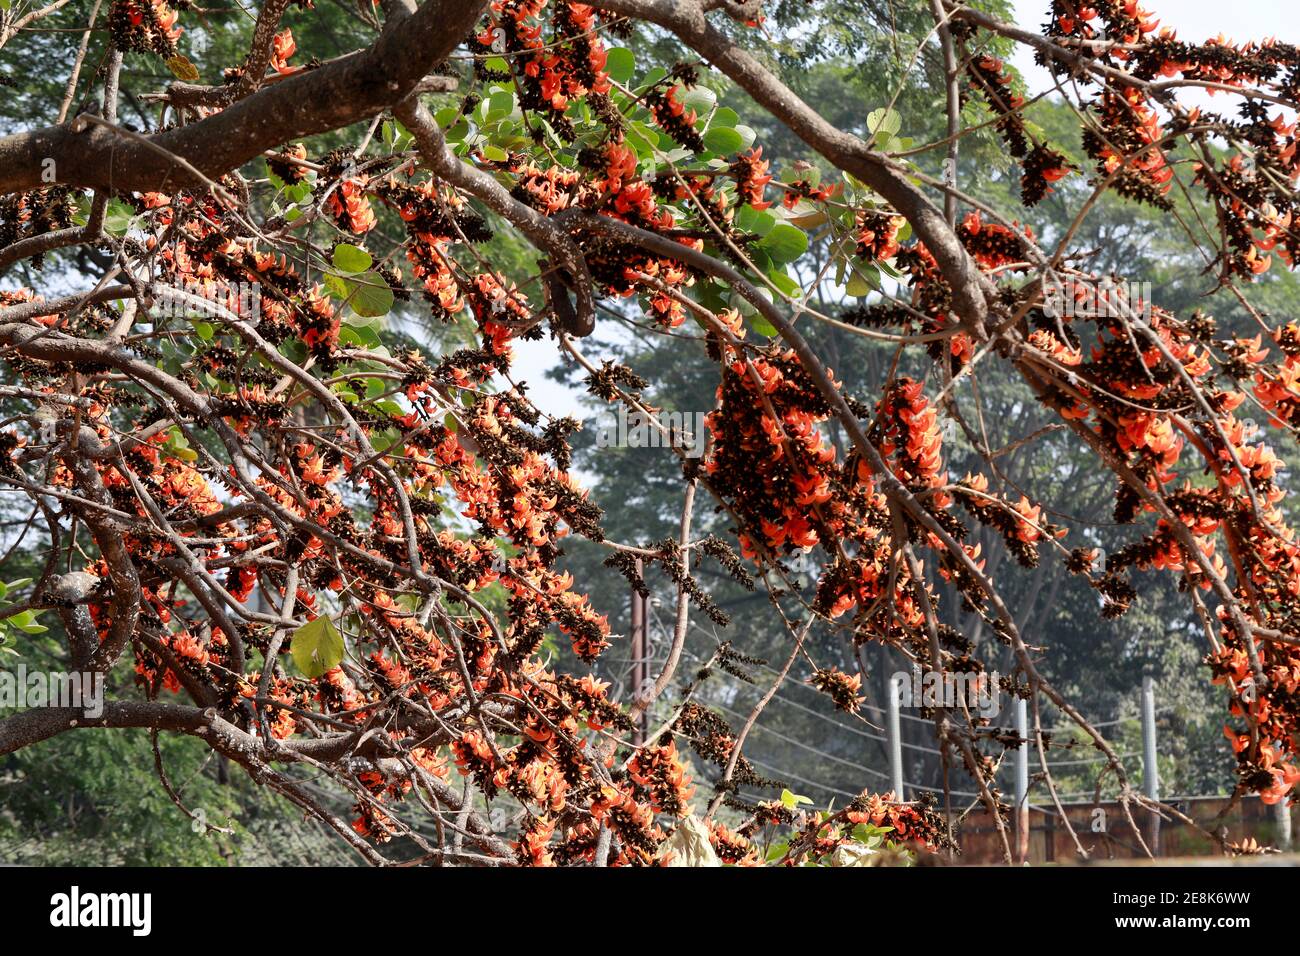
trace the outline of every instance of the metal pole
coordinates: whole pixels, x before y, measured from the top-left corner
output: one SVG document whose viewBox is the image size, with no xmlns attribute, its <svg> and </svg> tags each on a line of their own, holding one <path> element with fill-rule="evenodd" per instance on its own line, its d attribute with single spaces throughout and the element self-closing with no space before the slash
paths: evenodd
<svg viewBox="0 0 1300 956">
<path fill-rule="evenodd" d="M 1141 692 L 1141 716 L 1143 751 L 1143 791 L 1145 796 L 1152 800 L 1159 800 L 1159 788 L 1155 716 L 1155 698 L 1154 681 L 1151 676 L 1143 677 Z M 1160 817 L 1153 810 L 1150 815 L 1150 830 L 1149 845 L 1153 854 L 1159 855 Z"/>
<path fill-rule="evenodd" d="M 646 631 L 647 617 L 646 599 L 633 587 L 631 591 L 630 620 L 631 639 L 630 700 L 635 702 L 643 691 L 648 673 L 647 635 Z M 639 745 L 644 741 L 648 733 L 648 714 L 643 713 L 638 720 L 633 737 L 634 743 Z M 644 570 L 641 558 L 636 558 L 635 566 L 638 579 L 643 576 Z"/>
<path fill-rule="evenodd" d="M 901 801 L 906 799 L 904 785 L 902 763 L 902 746 L 900 726 L 900 697 L 902 690 L 901 677 L 895 675 L 890 678 L 887 699 L 887 724 L 892 786 L 895 799 Z"/>
<path fill-rule="evenodd" d="M 1018 862 L 1025 863 L 1029 861 L 1029 755 L 1027 701 L 1017 697 L 1015 713 L 1017 735 L 1021 741 L 1017 748 L 1016 762 L 1015 791 L 1017 856 Z"/>
</svg>

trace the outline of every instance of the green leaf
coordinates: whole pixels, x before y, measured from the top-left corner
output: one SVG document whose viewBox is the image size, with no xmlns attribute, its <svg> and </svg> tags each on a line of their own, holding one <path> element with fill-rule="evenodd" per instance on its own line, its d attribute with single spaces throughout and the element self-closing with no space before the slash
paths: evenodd
<svg viewBox="0 0 1300 956">
<path fill-rule="evenodd" d="M 852 297 L 859 298 L 867 296 L 872 291 L 873 286 L 869 278 L 862 273 L 858 268 L 854 268 L 850 274 L 846 286 L 846 294 Z"/>
<path fill-rule="evenodd" d="M 297 629 L 291 637 L 291 656 L 297 668 L 309 678 L 318 678 L 339 664 L 344 654 L 344 644 L 342 636 L 329 616 L 321 616 Z"/>
<path fill-rule="evenodd" d="M 870 265 L 855 265 L 849 273 L 849 283 L 844 287 L 844 291 L 856 299 L 860 299 L 871 293 L 871 289 L 880 289 L 880 273 Z"/>
<path fill-rule="evenodd" d="M 109 201 L 106 207 L 104 227 L 109 233 L 118 236 L 124 235 L 130 228 L 137 214 L 135 208 L 124 201 L 114 198 Z"/>
<path fill-rule="evenodd" d="M 382 340 L 374 326 L 345 324 L 340 328 L 339 337 L 339 345 L 344 346 L 356 346 L 368 350 L 372 350 L 380 345 Z"/>
<path fill-rule="evenodd" d="M 794 261 L 806 252 L 809 242 L 807 235 L 799 229 L 787 223 L 777 223 L 767 235 L 756 246 L 763 249 L 777 265 L 782 265 Z"/>
<path fill-rule="evenodd" d="M 877 270 L 894 279 L 899 280 L 903 280 L 903 274 L 887 260 L 879 260 L 875 263 Z"/>
<path fill-rule="evenodd" d="M 35 621 L 35 614 L 29 610 L 18 613 L 8 619 L 10 626 L 15 627 L 29 634 L 36 634 L 43 633 L 49 629 Z"/>
<path fill-rule="evenodd" d="M 653 129 L 641 122 L 634 121 L 629 123 L 626 133 L 628 142 L 641 158 L 652 156 L 659 145 L 659 136 Z"/>
<path fill-rule="evenodd" d="M 325 273 L 321 280 L 332 296 L 345 301 L 359 317 L 373 318 L 389 314 L 394 304 L 394 294 L 382 276 L 373 271 L 368 271 L 352 276 L 343 276 L 330 273 Z"/>
<path fill-rule="evenodd" d="M 736 228 L 760 237 L 766 236 L 775 225 L 777 220 L 773 214 L 766 210 L 758 210 L 746 204 L 736 213 Z"/>
<path fill-rule="evenodd" d="M 870 132 L 877 135 L 877 139 L 891 137 L 899 132 L 901 125 L 901 115 L 895 110 L 885 107 L 874 110 L 868 115 L 867 124 Z"/>
<path fill-rule="evenodd" d="M 448 142 L 455 143 L 463 142 L 469 134 L 470 128 L 467 120 L 462 118 L 446 131 L 446 138 Z"/>
<path fill-rule="evenodd" d="M 489 98 L 484 122 L 491 124 L 505 118 L 513 113 L 515 106 L 515 97 L 512 91 L 502 91 L 492 94 Z"/>
<path fill-rule="evenodd" d="M 765 273 L 770 281 L 785 295 L 793 297 L 801 294 L 802 290 L 798 282 L 787 274 L 785 270 L 780 268 L 774 268 Z"/>
<path fill-rule="evenodd" d="M 74 200 L 73 224 L 84 227 L 88 222 L 91 205 L 91 200 L 89 196 L 83 195 L 77 195 Z"/>
<path fill-rule="evenodd" d="M 607 50 L 607 55 L 605 71 L 613 81 L 621 85 L 626 85 L 633 73 L 635 64 L 633 52 L 627 48 L 615 47 Z"/>
<path fill-rule="evenodd" d="M 340 299 L 346 299 L 350 293 L 351 289 L 351 285 L 345 277 L 331 273 L 325 273 L 321 279 L 328 292 L 333 296 Z"/>
<path fill-rule="evenodd" d="M 395 123 L 396 132 L 395 139 L 392 148 L 392 152 L 400 152 L 408 149 L 414 138 L 412 134 L 400 123 Z"/>
<path fill-rule="evenodd" d="M 763 336 L 768 337 L 776 337 L 779 333 L 778 329 L 759 313 L 755 313 L 747 318 L 747 322 L 754 331 Z"/>
<path fill-rule="evenodd" d="M 332 258 L 333 264 L 342 274 L 353 275 L 364 272 L 370 268 L 373 262 L 373 258 L 369 252 L 357 246 L 341 242 L 335 249 Z"/>
<path fill-rule="evenodd" d="M 744 142 L 742 135 L 735 129 L 723 126 L 711 125 L 702 136 L 705 146 L 712 152 L 723 155 L 727 155 L 737 152 L 743 148 Z"/>
<path fill-rule="evenodd" d="M 305 361 L 307 354 L 307 350 L 304 344 L 298 338 L 288 338 L 279 345 L 278 351 L 296 364 L 300 365 Z"/>
<path fill-rule="evenodd" d="M 401 433 L 397 430 L 393 428 L 388 428 L 372 433 L 371 438 L 372 446 L 376 452 L 384 452 L 396 445 L 401 440 Z"/>
<path fill-rule="evenodd" d="M 730 127 L 735 127 L 739 120 L 739 116 L 736 111 L 728 107 L 720 107 L 714 113 L 710 123 L 711 126 Z"/>
<path fill-rule="evenodd" d="M 394 293 L 385 280 L 376 272 L 370 271 L 357 276 L 354 284 L 355 292 L 348 299 L 349 304 L 356 314 L 365 317 L 377 317 L 389 314 L 394 304 Z"/>
<path fill-rule="evenodd" d="M 10 589 L 17 589 L 31 582 L 32 578 L 25 578 L 6 583 L 0 580 L 0 602 L 10 603 L 4 600 Z"/>
<path fill-rule="evenodd" d="M 794 794 L 789 789 L 783 789 L 780 798 L 781 802 L 787 809 L 794 810 L 801 804 L 812 804 L 813 801 L 809 798 Z"/>
<path fill-rule="evenodd" d="M 716 95 L 712 90 L 702 86 L 697 86 L 680 94 L 678 98 L 686 108 L 694 110 L 698 118 L 706 118 L 716 104 Z"/>
</svg>

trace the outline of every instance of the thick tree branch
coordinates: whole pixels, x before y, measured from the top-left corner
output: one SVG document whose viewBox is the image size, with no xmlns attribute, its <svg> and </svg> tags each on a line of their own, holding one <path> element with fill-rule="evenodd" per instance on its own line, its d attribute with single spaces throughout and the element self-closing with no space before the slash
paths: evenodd
<svg viewBox="0 0 1300 956">
<path fill-rule="evenodd" d="M 372 116 L 407 96 L 435 64 L 446 57 L 471 29 L 487 4 L 485 0 L 429 0 L 412 15 L 389 23 L 377 41 L 362 51 L 267 86 L 221 112 L 194 123 L 148 137 L 155 149 L 126 140 L 106 128 L 73 122 L 0 138 L 0 194 L 48 186 L 42 179 L 43 162 L 53 159 L 58 183 L 116 191 L 153 191 L 199 186 L 203 182 L 175 160 L 183 160 L 208 179 L 216 179 L 263 153 L 288 141 L 333 130 Z"/>
</svg>

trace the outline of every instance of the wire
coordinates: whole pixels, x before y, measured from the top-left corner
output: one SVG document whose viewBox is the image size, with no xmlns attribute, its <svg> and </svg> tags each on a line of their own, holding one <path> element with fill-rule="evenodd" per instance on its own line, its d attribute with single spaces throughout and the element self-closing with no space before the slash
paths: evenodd
<svg viewBox="0 0 1300 956">
<path fill-rule="evenodd" d="M 938 788 L 904 781 L 905 788 L 911 788 L 936 794 L 944 794 L 943 788 Z M 982 799 L 980 794 L 972 792 L 949 789 L 947 793 L 954 796 L 970 797 L 976 799 Z"/>
<path fill-rule="evenodd" d="M 1092 758 L 1062 761 L 1049 761 L 1046 766 L 1048 770 L 1057 767 L 1084 765 L 1109 762 L 1109 758 L 1102 754 Z M 1122 760 L 1141 757 L 1141 753 L 1133 752 L 1115 755 L 1118 759 Z M 1035 759 L 1041 769 L 1042 763 L 1035 752 Z"/>
<path fill-rule="evenodd" d="M 816 710 L 791 699 L 777 692 L 773 694 L 773 698 L 825 722 L 829 723 L 837 728 L 874 741 L 888 744 L 888 738 L 884 735 L 872 733 L 844 723 Z M 938 755 L 941 753 L 937 749 L 907 742 L 902 742 L 904 748 Z M 704 659 L 687 650 L 686 654 L 698 663 L 705 663 Z M 920 718 L 909 718 L 917 720 L 929 726 L 933 722 Z M 773 671 L 778 677 L 780 672 Z"/>
<path fill-rule="evenodd" d="M 789 699 L 779 694 L 775 694 L 774 698 L 831 724 L 836 727 L 869 739 L 886 744 L 890 742 L 887 736 L 867 732 L 843 723 L 817 711 Z M 905 749 L 918 751 L 936 755 L 942 755 L 938 749 L 918 744 L 902 741 L 901 746 Z M 933 721 L 915 718 L 932 727 Z"/>
<path fill-rule="evenodd" d="M 887 774 L 823 751 L 790 737 L 762 724 L 756 723 L 753 728 L 761 730 L 785 742 L 793 745 L 826 759 L 873 775 L 883 779 L 890 779 Z M 738 717 L 746 716 L 723 705 L 717 705 L 721 709 Z"/>
</svg>

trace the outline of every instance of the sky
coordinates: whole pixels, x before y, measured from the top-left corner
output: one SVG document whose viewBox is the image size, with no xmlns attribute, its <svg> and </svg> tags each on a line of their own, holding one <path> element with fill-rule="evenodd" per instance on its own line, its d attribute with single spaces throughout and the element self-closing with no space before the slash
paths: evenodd
<svg viewBox="0 0 1300 956">
<path fill-rule="evenodd" d="M 1156 14 L 1162 26 L 1172 26 L 1182 41 L 1199 42 L 1222 33 L 1234 41 L 1259 40 L 1272 36 L 1291 43 L 1300 43 L 1300 18 L 1296 17 L 1297 0 L 1140 0 L 1142 6 Z M 1043 0 L 1015 0 L 1016 19 L 1020 26 L 1038 32 L 1045 21 L 1049 4 Z M 1025 76 L 1031 91 L 1040 90 L 1050 81 L 1047 72 L 1033 63 L 1033 54 L 1022 46 L 1011 61 Z"/>
<path fill-rule="evenodd" d="M 1162 26 L 1172 26 L 1183 40 L 1198 42 L 1221 33 L 1238 42 L 1272 36 L 1293 43 L 1300 43 L 1300 0 L 1146 0 L 1143 5 L 1157 14 Z M 589 420 L 591 414 L 580 402 L 582 390 L 572 390 L 546 378 L 545 372 L 558 361 L 556 343 L 548 338 L 537 342 L 515 341 L 515 377 L 531 384 L 530 397 L 547 413 L 555 416 L 572 415 L 581 420 Z M 1032 52 L 1022 46 L 1011 61 L 1025 76 L 1031 92 L 1041 90 L 1051 82 L 1047 72 L 1034 64 Z M 1015 0 L 1016 19 L 1020 26 L 1037 31 L 1046 18 L 1047 0 Z"/>
</svg>

